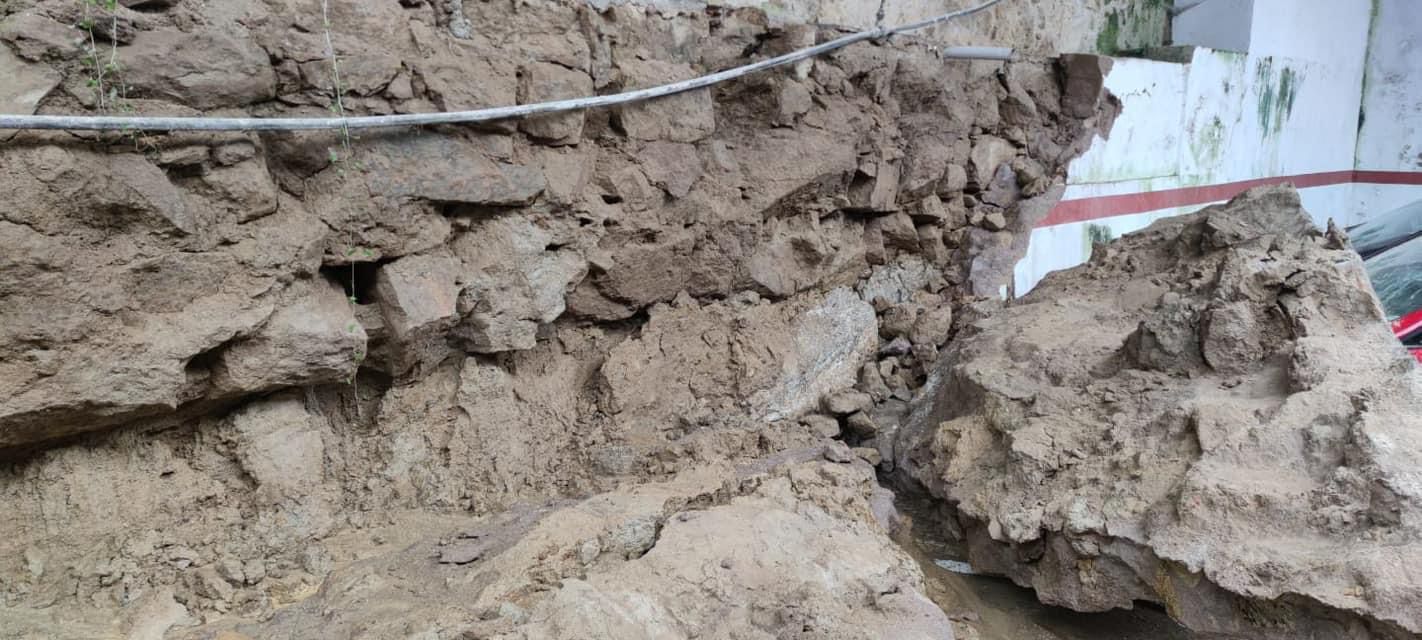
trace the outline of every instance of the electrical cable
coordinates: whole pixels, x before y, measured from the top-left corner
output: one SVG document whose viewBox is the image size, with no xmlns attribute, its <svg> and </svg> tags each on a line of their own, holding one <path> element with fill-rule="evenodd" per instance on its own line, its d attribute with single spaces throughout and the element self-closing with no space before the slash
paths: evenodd
<svg viewBox="0 0 1422 640">
<path fill-rule="evenodd" d="M 80 116 L 74 115 L 0 115 L 0 130 L 209 131 L 275 131 L 365 129 L 427 125 L 475 123 L 511 119 L 620 105 L 691 91 L 827 53 L 865 40 L 878 40 L 897 34 L 925 28 L 988 9 L 1003 0 L 989 0 L 976 6 L 895 27 L 881 27 L 848 35 L 828 42 L 746 65 L 687 80 L 614 94 L 466 111 L 347 117 L 303 117 L 299 118 L 217 117 Z"/>
</svg>

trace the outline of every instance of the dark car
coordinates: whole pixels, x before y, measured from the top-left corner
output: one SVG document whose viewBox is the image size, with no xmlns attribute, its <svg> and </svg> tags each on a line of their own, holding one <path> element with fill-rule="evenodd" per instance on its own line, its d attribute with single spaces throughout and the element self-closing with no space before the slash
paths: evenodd
<svg viewBox="0 0 1422 640">
<path fill-rule="evenodd" d="M 1417 201 L 1381 215 L 1348 229 L 1354 247 L 1362 257 L 1370 279 L 1395 333 L 1418 361 L 1422 363 L 1422 201 Z"/>
</svg>

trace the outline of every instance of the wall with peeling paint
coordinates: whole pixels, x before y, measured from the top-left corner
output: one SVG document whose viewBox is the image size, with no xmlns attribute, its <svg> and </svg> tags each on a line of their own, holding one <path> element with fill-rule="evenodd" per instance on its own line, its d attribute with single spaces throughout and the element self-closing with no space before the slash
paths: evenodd
<svg viewBox="0 0 1422 640">
<path fill-rule="evenodd" d="M 1355 166 L 1359 170 L 1382 171 L 1422 171 L 1422 3 L 1415 0 L 1377 0 L 1371 31 Z M 1353 195 L 1355 207 L 1369 214 L 1378 214 L 1422 198 L 1422 188 L 1405 185 L 1356 185 Z"/>
<path fill-rule="evenodd" d="M 1211 0 L 1187 12 L 1228 8 L 1249 10 L 1251 15 L 1215 25 L 1225 31 L 1242 21 L 1250 25 L 1246 53 L 1195 47 L 1187 64 L 1120 58 L 1105 83 L 1123 101 L 1123 114 L 1107 140 L 1098 139 L 1090 150 L 1070 166 L 1065 201 L 1229 183 L 1269 177 L 1353 170 L 1371 11 L 1367 0 L 1233 0 L 1226 4 Z M 1089 257 L 1092 240 L 1135 231 L 1160 218 L 1196 210 L 1202 205 L 1192 205 L 1055 225 L 1034 230 L 1027 257 L 1017 265 L 1015 291 L 1020 296 L 1051 270 L 1074 266 Z M 1345 226 L 1363 218 L 1351 184 L 1334 184 L 1301 189 L 1304 203 L 1321 226 L 1331 217 Z M 1208 34 L 1199 23 L 1179 32 L 1176 37 L 1208 41 L 1239 40 L 1239 33 Z M 1417 0 L 1382 0 L 1405 3 L 1422 10 Z"/>
<path fill-rule="evenodd" d="M 1109 141 L 1097 139 L 1090 149 L 1070 165 L 1068 180 L 1070 185 L 1105 183 L 1175 176 L 1179 173 L 1180 158 L 1176 151 L 1182 143 L 1188 65 L 1131 58 L 1120 58 L 1115 61 L 1106 82 L 1107 88 L 1123 101 L 1124 108 L 1112 127 Z M 1123 149 L 1138 150 L 1134 153 L 1122 153 Z"/>
</svg>

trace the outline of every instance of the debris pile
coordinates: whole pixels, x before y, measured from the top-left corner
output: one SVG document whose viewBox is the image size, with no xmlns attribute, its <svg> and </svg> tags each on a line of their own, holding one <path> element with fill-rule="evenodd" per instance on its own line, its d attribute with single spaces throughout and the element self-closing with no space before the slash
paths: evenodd
<svg viewBox="0 0 1422 640">
<path fill-rule="evenodd" d="M 404 548 L 387 540 L 382 553 L 332 572 L 320 592 L 261 621 L 225 620 L 173 634 L 178 639 L 292 637 L 620 638 L 759 637 L 906 637 L 954 640 L 948 617 L 922 593 L 922 576 L 917 566 L 882 533 L 886 524 L 874 520 L 872 501 L 883 492 L 869 463 L 812 448 L 790 452 L 770 468 L 738 470 L 725 465 L 706 465 L 667 482 L 617 489 L 573 504 L 516 507 L 471 526 L 435 525 L 423 533 L 429 537 Z"/>
<path fill-rule="evenodd" d="M 0 140 L 0 247 L 0 623 L 17 637 L 181 637 L 189 631 L 336 637 L 521 633 L 571 637 L 578 596 L 663 610 L 680 634 L 696 632 L 714 600 L 765 634 L 824 619 L 831 630 L 890 629 L 940 614 L 923 609 L 913 568 L 886 542 L 887 496 L 873 491 L 868 463 L 892 463 L 883 446 L 929 373 L 962 298 L 999 295 L 1034 223 L 1058 198 L 1066 164 L 1111 123 L 1117 103 L 1101 89 L 1107 61 L 1089 55 L 1011 63 L 943 61 L 932 48 L 898 37 L 696 92 L 610 110 L 466 127 L 371 133 L 129 134 L 6 133 Z M 127 2 L 86 20 L 68 0 L 14 0 L 0 10 L 0 70 L 24 82 L 0 87 L 0 104 L 39 114 L 118 110 L 158 115 L 366 115 L 480 108 L 641 88 L 765 58 L 839 36 L 834 29 L 779 23 L 754 8 L 687 11 L 582 1 L 329 3 L 329 27 L 313 1 Z M 550 545 L 496 548 L 460 534 L 498 521 Z M 742 489 L 712 507 L 677 488 L 708 474 Z M 119 61 L 99 92 L 86 60 L 95 44 Z M 429 595 L 397 613 L 379 606 L 410 587 Z M 758 580 L 778 566 L 759 604 L 734 585 Z M 816 451 L 822 462 L 771 465 L 792 451 Z M 754 548 L 764 530 L 787 538 Z M 627 620 L 602 619 L 612 637 Z"/>
<path fill-rule="evenodd" d="M 1357 254 L 1314 228 L 1291 187 L 1258 188 L 1196 214 L 1167 219 L 1096 250 L 1088 264 L 1048 276 L 1030 295 L 1006 305 L 980 304 L 968 309 L 924 400 L 899 438 L 899 467 L 957 510 L 954 535 L 968 542 L 973 569 L 1010 576 L 1047 602 L 1089 612 L 1153 601 L 1196 632 L 1243 638 L 1414 638 L 1422 627 L 1422 408 L 1422 376 L 1390 333 Z"/>
</svg>

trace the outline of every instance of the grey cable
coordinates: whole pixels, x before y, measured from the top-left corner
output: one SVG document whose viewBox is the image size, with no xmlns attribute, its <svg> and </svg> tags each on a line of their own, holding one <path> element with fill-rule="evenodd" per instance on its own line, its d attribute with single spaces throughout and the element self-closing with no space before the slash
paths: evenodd
<svg viewBox="0 0 1422 640">
<path fill-rule="evenodd" d="M 269 131 L 361 129 L 484 122 L 620 105 L 695 90 L 764 70 L 785 65 L 833 51 L 858 42 L 881 39 L 896 34 L 928 27 L 988 9 L 1003 0 L 989 0 L 976 6 L 896 27 L 881 27 L 848 35 L 828 42 L 750 64 L 684 81 L 608 95 L 466 111 L 375 116 L 301 118 L 90 116 L 50 115 L 0 115 L 0 129 L 159 131 Z"/>
<path fill-rule="evenodd" d="M 1014 54 L 1014 49 L 1009 47 L 973 46 L 957 46 L 943 49 L 941 54 L 944 58 L 959 59 L 985 60 L 1012 61 Z"/>
</svg>

